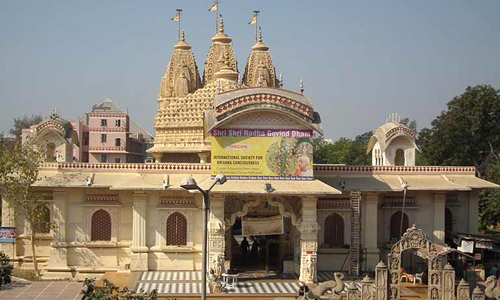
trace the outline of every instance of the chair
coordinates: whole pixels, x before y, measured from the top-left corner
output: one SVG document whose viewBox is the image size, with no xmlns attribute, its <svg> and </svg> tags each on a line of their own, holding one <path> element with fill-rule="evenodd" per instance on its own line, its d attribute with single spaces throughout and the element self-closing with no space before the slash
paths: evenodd
<svg viewBox="0 0 500 300">
<path fill-rule="evenodd" d="M 422 278 L 424 273 L 422 271 L 421 273 L 417 273 L 415 274 L 413 284 L 415 285 L 417 281 L 420 281 L 420 284 L 422 284 Z"/>
</svg>

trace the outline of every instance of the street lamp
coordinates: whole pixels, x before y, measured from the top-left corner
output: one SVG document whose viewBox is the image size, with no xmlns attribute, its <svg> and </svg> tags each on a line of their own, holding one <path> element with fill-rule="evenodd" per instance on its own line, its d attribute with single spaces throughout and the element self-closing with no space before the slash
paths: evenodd
<svg viewBox="0 0 500 300">
<path fill-rule="evenodd" d="M 203 197 L 203 203 L 202 207 L 203 213 L 203 231 L 202 254 L 202 300 L 206 300 L 206 288 L 207 284 L 206 280 L 207 268 L 207 237 L 208 233 L 207 226 L 208 221 L 209 199 L 209 193 L 216 184 L 224 184 L 227 180 L 225 175 L 220 174 L 215 177 L 213 184 L 206 190 L 204 190 L 198 186 L 195 179 L 191 177 L 183 179 L 180 186 L 184 189 L 189 191 L 192 190 L 197 190 L 202 193 Z"/>
</svg>

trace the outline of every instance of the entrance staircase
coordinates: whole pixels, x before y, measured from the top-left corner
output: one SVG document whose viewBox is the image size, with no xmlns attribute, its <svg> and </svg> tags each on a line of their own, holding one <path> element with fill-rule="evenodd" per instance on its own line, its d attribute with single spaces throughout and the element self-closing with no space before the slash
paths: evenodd
<svg viewBox="0 0 500 300">
<path fill-rule="evenodd" d="M 350 240 L 350 260 L 349 275 L 360 276 L 360 266 L 361 264 L 360 260 L 361 256 L 360 255 L 361 247 L 360 243 L 361 235 L 361 195 L 360 191 L 351 191 L 350 200 L 351 231 Z"/>
</svg>

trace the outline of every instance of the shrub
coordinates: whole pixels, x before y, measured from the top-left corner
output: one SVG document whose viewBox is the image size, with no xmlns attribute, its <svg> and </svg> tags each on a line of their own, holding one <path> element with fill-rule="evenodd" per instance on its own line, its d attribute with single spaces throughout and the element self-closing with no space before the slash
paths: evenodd
<svg viewBox="0 0 500 300">
<path fill-rule="evenodd" d="M 150 293 L 146 293 L 136 294 L 126 288 L 122 289 L 119 288 L 109 281 L 105 279 L 103 281 L 103 286 L 96 286 L 95 280 L 91 279 L 85 279 L 84 283 L 83 296 L 82 300 L 117 300 L 121 299 L 132 300 L 157 300 L 157 292 L 158 291 L 154 290 Z"/>
<path fill-rule="evenodd" d="M 11 282 L 11 274 L 13 269 L 13 265 L 10 263 L 10 259 L 9 258 L 5 253 L 1 252 L 0 253 L 0 289 L 2 284 L 7 284 Z"/>
</svg>

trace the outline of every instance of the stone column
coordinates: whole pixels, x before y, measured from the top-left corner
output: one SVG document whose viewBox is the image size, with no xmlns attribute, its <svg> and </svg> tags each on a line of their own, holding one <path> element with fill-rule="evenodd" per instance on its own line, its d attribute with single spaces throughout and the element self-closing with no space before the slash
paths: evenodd
<svg viewBox="0 0 500 300">
<path fill-rule="evenodd" d="M 478 230 L 479 224 L 478 225 L 479 213 L 479 190 L 475 189 L 476 190 L 472 190 L 469 194 L 469 217 L 468 232 L 472 234 L 478 234 Z"/>
<path fill-rule="evenodd" d="M 300 226 L 301 240 L 301 256 L 300 275 L 299 280 L 305 283 L 312 283 L 316 281 L 317 271 L 317 260 L 318 238 L 318 231 L 319 227 L 317 223 L 317 198 L 315 197 L 306 196 L 302 198 L 302 222 Z"/>
<path fill-rule="evenodd" d="M 53 233 L 54 237 L 51 246 L 50 258 L 48 263 L 47 272 L 44 273 L 43 278 L 46 279 L 71 279 L 72 277 L 70 268 L 68 267 L 66 234 L 67 218 L 67 202 L 68 204 L 67 193 L 65 190 L 53 190 L 53 197 L 52 222 L 54 226 Z"/>
<path fill-rule="evenodd" d="M 452 266 L 448 263 L 444 268 L 443 271 L 443 300 L 454 300 L 455 296 L 455 271 Z"/>
<path fill-rule="evenodd" d="M 377 265 L 375 269 L 375 300 L 388 300 L 388 269 L 386 265 L 381 261 L 377 264 Z"/>
<path fill-rule="evenodd" d="M 133 197 L 133 230 L 131 252 L 131 265 L 130 267 L 132 271 L 148 271 L 148 247 L 146 246 L 147 230 L 146 217 L 147 219 L 147 194 L 144 192 L 134 192 Z"/>
<path fill-rule="evenodd" d="M 378 238 L 377 234 L 378 232 L 377 226 L 378 222 L 378 207 L 379 195 L 368 195 L 364 198 L 365 200 L 365 214 L 364 239 L 365 239 L 364 246 L 367 250 L 367 270 L 364 271 L 373 271 L 375 267 L 380 260 L 380 252 L 377 244 Z"/>
<path fill-rule="evenodd" d="M 156 161 L 156 163 L 161 163 L 162 161 L 162 159 L 164 155 L 163 153 L 153 153 L 153 155 Z"/>
<path fill-rule="evenodd" d="M 216 274 L 224 272 L 227 267 L 225 261 L 225 236 L 224 205 L 225 197 L 220 195 L 212 195 L 210 202 L 210 211 L 208 225 L 208 272 L 213 269 Z"/>
<path fill-rule="evenodd" d="M 446 195 L 442 194 L 434 194 L 434 207 L 433 211 L 434 215 L 433 230 L 433 242 L 444 245 L 445 239 L 445 209 Z"/>
<path fill-rule="evenodd" d="M 461 300 L 469 300 L 470 298 L 470 287 L 468 283 L 463 279 L 462 278 L 457 287 L 457 294 L 456 299 Z M 430 298 L 430 300 L 435 300 L 439 298 L 436 298 L 436 299 Z"/>
<path fill-rule="evenodd" d="M 7 227 L 16 227 L 15 211 L 9 200 L 4 197 L 2 197 L 2 226 Z M 0 250 L 9 256 L 9 258 L 14 259 L 16 255 L 16 244 L 0 244 Z"/>
<path fill-rule="evenodd" d="M 210 155 L 210 153 L 208 152 L 201 152 L 203 153 L 198 153 L 198 155 L 200 159 L 200 163 L 208 163 L 208 159 Z"/>
<path fill-rule="evenodd" d="M 366 274 L 363 280 L 362 279 L 361 288 L 361 300 L 372 300 L 374 299 L 373 280 L 367 275 Z"/>
</svg>

